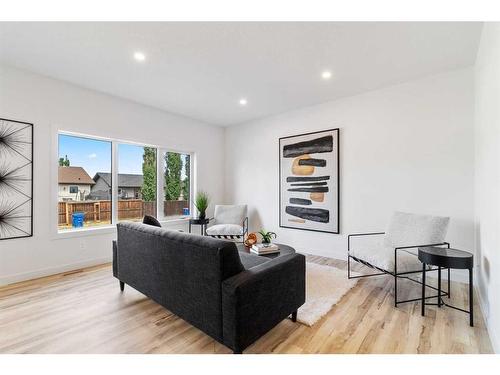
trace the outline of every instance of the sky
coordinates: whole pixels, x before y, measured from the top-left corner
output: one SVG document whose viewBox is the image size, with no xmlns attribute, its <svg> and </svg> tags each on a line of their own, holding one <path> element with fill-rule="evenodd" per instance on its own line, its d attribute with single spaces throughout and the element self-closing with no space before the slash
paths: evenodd
<svg viewBox="0 0 500 375">
<path fill-rule="evenodd" d="M 71 166 L 79 166 L 84 168 L 92 179 L 97 172 L 111 172 L 111 142 L 78 137 L 60 134 L 59 137 L 59 158 L 63 158 L 67 155 Z M 142 174 L 143 147 L 129 144 L 118 144 L 118 173 L 122 174 Z M 184 167 L 181 178 L 185 178 Z"/>
</svg>

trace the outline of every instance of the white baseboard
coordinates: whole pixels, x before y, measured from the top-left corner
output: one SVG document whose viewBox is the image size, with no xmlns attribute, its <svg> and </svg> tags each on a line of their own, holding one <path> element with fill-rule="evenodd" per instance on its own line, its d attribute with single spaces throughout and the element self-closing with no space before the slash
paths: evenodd
<svg viewBox="0 0 500 375">
<path fill-rule="evenodd" d="M 495 354 L 499 354 L 500 352 L 500 339 L 490 325 L 489 318 L 488 320 L 488 315 L 489 307 L 483 299 L 481 294 L 479 288 L 476 289 L 476 294 L 478 298 L 480 307 L 484 317 L 485 323 L 492 347 Z"/>
<path fill-rule="evenodd" d="M 104 257 L 102 258 L 97 258 L 79 262 L 63 265 L 41 269 L 33 271 L 9 275 L 0 278 L 0 286 L 3 286 L 14 283 L 38 278 L 46 276 L 50 276 L 56 274 L 93 266 L 110 262 L 112 260 L 111 257 Z"/>
</svg>

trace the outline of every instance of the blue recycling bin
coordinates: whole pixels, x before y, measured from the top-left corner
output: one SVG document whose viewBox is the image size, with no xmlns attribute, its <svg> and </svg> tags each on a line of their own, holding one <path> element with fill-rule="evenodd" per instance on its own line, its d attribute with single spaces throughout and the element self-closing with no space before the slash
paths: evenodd
<svg viewBox="0 0 500 375">
<path fill-rule="evenodd" d="M 72 215 L 72 226 L 75 228 L 83 227 L 84 219 L 84 212 L 74 212 Z"/>
</svg>

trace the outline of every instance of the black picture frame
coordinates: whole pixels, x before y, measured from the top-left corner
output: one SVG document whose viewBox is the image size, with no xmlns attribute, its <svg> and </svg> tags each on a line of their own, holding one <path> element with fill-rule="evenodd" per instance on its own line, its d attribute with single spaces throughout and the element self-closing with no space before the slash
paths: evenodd
<svg viewBox="0 0 500 375">
<path fill-rule="evenodd" d="M 341 198 L 340 189 L 341 191 L 340 182 L 340 128 L 332 128 L 323 130 L 292 135 L 279 138 L 278 142 L 279 178 L 278 185 L 279 207 L 278 205 L 279 214 L 278 219 L 280 228 L 294 229 L 308 231 L 335 234 L 340 234 L 340 196 Z M 317 134 L 327 132 L 336 132 L 336 144 L 333 145 L 336 150 L 337 167 L 336 165 L 337 197 L 337 205 L 336 209 L 337 215 L 337 226 L 336 230 L 332 231 L 286 226 L 288 225 L 282 225 L 282 141 L 287 139 L 304 136 Z"/>
<path fill-rule="evenodd" d="M 30 178 L 22 179 L 16 178 L 20 181 L 29 182 L 29 196 L 23 192 L 18 193 L 26 196 L 27 200 L 16 207 L 20 207 L 29 201 L 30 207 L 29 216 L 18 217 L 14 217 L 14 219 L 25 218 L 29 221 L 29 232 L 20 229 L 16 229 L 20 232 L 24 232 L 25 234 L 9 236 L 2 235 L 5 231 L 0 230 L 0 241 L 33 237 L 33 232 L 34 226 L 33 222 L 34 204 L 33 196 L 34 190 L 34 124 L 28 122 L 4 118 L 0 118 L 0 137 L 3 138 L 2 143 L 5 148 L 5 150 L 0 150 L 1 155 L 4 159 L 4 163 L 0 163 L 0 167 L 7 173 L 7 160 L 5 151 L 10 148 L 9 152 L 17 154 L 28 161 L 25 165 L 10 170 L 11 176 L 13 171 L 19 170 L 28 166 L 29 164 Z M 4 142 L 6 138 L 13 134 L 4 133 L 2 129 L 6 127 L 5 122 L 10 123 L 24 125 L 26 126 L 23 127 L 14 131 L 16 133 L 25 129 L 29 129 L 27 133 L 30 139 L 26 140 L 22 139 L 12 140 L 12 137 L 8 142 Z M 20 148 L 15 146 L 16 143 L 21 144 L 29 144 L 30 155 L 29 159 L 26 155 L 23 155 Z M 5 223 L 4 213 L 0 208 L 0 229 Z M 5 178 L 2 178 L 4 185 L 8 187 L 9 185 L 5 183 Z M 15 202 L 10 210 L 16 209 Z M 17 187 L 13 182 L 10 186 Z M 0 199 L 0 204 L 2 203 L 2 199 Z"/>
</svg>

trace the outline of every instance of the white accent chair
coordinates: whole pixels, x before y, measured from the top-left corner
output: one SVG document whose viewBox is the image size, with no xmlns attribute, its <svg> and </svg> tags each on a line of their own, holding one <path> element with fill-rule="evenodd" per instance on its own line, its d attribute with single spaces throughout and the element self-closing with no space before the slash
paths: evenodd
<svg viewBox="0 0 500 375">
<path fill-rule="evenodd" d="M 399 301 L 397 297 L 397 284 L 398 278 L 403 278 L 422 284 L 419 280 L 414 279 L 409 276 L 422 273 L 422 264 L 418 259 L 418 247 L 441 246 L 451 247 L 445 240 L 450 218 L 444 217 L 399 212 L 395 211 L 385 232 L 348 234 L 348 278 L 354 278 L 384 275 L 390 275 L 394 277 L 394 296 L 395 306 L 401 303 L 412 302 L 421 298 Z M 351 259 L 380 272 L 367 275 L 351 275 Z M 450 295 L 450 272 L 448 268 L 448 292 L 441 295 Z M 442 271 L 438 268 L 429 267 L 429 271 Z M 437 289 L 427 284 L 428 288 Z M 437 296 L 430 296 L 427 298 L 434 298 Z"/>
<path fill-rule="evenodd" d="M 214 218 L 209 220 L 214 220 L 214 224 L 206 229 L 206 235 L 216 238 L 229 239 L 243 242 L 245 239 L 245 235 L 248 235 L 248 228 L 247 205 L 216 205 L 215 207 Z"/>
</svg>

